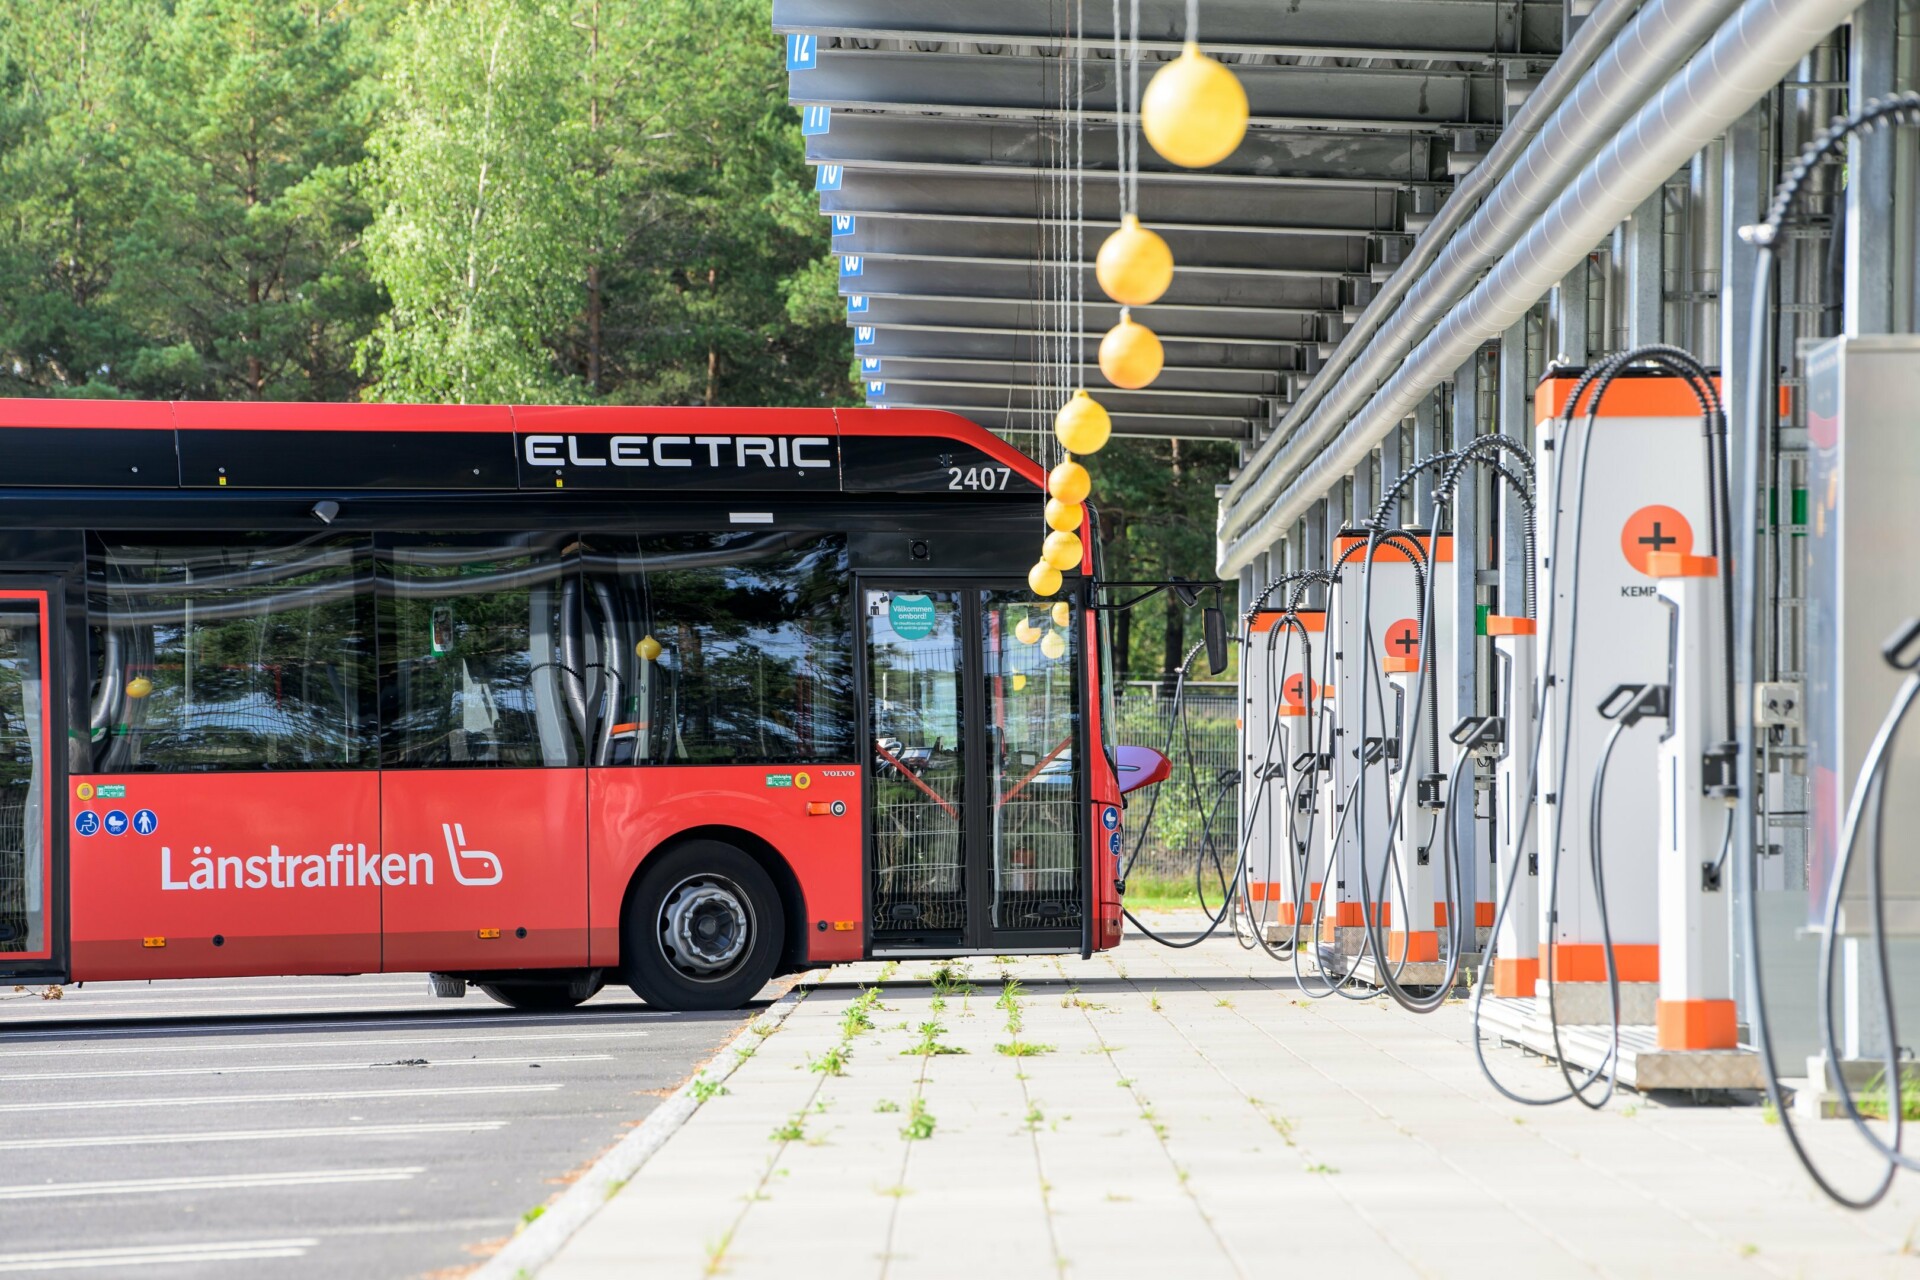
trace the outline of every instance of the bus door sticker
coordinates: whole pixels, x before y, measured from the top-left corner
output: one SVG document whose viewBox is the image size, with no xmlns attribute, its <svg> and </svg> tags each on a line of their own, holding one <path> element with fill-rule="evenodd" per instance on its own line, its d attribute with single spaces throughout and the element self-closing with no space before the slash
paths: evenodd
<svg viewBox="0 0 1920 1280">
<path fill-rule="evenodd" d="M 74 823 L 76 831 L 81 837 L 90 837 L 98 833 L 100 829 L 100 819 L 98 814 L 91 810 L 84 810 L 75 815 Z"/>
<path fill-rule="evenodd" d="M 111 836 L 123 836 L 129 828 L 129 820 L 124 811 L 116 809 L 110 811 L 104 816 L 103 823 L 106 832 Z"/>
<path fill-rule="evenodd" d="M 157 815 L 153 810 L 144 808 L 135 812 L 132 819 L 133 830 L 139 835 L 146 836 L 154 834 L 157 829 Z"/>
<path fill-rule="evenodd" d="M 500 883 L 503 875 L 502 863 L 493 852 L 465 848 L 466 840 L 462 823 L 442 823 L 452 874 L 460 884 L 471 886 L 488 886 Z M 480 871 L 473 864 L 483 864 L 488 870 Z"/>
<path fill-rule="evenodd" d="M 92 783 L 81 782 L 76 788 L 76 798 L 83 802 L 91 800 L 95 794 L 95 789 Z"/>
<path fill-rule="evenodd" d="M 1120 824 L 1120 812 L 1115 806 L 1104 806 L 1101 816 L 1101 820 L 1105 829 L 1110 832 L 1116 832 Z"/>
<path fill-rule="evenodd" d="M 787 788 L 794 786 L 794 775 L 787 773 L 770 774 L 765 775 L 765 785 L 770 788 Z"/>
</svg>

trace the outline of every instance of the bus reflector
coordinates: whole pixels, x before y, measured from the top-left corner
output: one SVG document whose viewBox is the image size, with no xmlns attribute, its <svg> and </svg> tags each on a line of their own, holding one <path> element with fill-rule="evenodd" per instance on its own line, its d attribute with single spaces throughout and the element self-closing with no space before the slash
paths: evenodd
<svg viewBox="0 0 1920 1280">
<path fill-rule="evenodd" d="M 143 937 L 143 948 L 163 948 L 167 945 L 165 937 Z"/>
<path fill-rule="evenodd" d="M 832 925 L 833 930 L 837 932 L 855 931 L 858 921 L 846 920 L 848 921 L 835 921 Z"/>
<path fill-rule="evenodd" d="M 831 802 L 824 802 L 817 801 L 808 803 L 807 808 L 809 815 L 816 816 L 830 815 L 832 811 Z"/>
<path fill-rule="evenodd" d="M 485 940 L 499 939 L 502 931 L 498 928 L 482 928 L 478 930 L 478 938 Z"/>
</svg>

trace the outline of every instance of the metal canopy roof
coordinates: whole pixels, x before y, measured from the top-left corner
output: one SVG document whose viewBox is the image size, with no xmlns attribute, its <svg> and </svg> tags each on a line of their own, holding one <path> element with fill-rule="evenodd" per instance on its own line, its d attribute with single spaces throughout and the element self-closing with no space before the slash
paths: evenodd
<svg viewBox="0 0 1920 1280">
<path fill-rule="evenodd" d="M 1119 314 L 1092 279 L 1091 257 L 1118 219 L 1112 0 L 773 0 L 773 27 L 788 38 L 790 100 L 801 109 L 822 212 L 834 216 L 834 242 L 871 404 L 948 408 L 1005 435 L 1045 429 L 1056 406 L 1040 387 L 1061 285 L 1058 185 L 1075 184 L 1087 219 L 1079 266 L 1086 294 L 1086 381 L 1124 434 L 1250 440 L 1284 408 L 1293 379 L 1309 373 L 1409 240 L 1408 216 L 1435 209 L 1563 43 L 1563 5 L 1553 0 L 1202 0 L 1201 33 L 1207 51 L 1231 64 L 1248 92 L 1252 119 L 1245 143 L 1217 168 L 1180 170 L 1141 146 L 1137 204 L 1142 220 L 1167 239 L 1177 263 L 1174 285 L 1158 303 L 1135 312 L 1166 344 L 1166 369 L 1152 387 L 1128 393 L 1108 386 L 1093 363 L 1094 347 Z M 1181 47 L 1184 0 L 1140 0 L 1141 84 Z M 1061 59 L 1084 46 L 1084 137 L 1073 147 L 1081 166 L 1062 172 L 1069 116 Z M 1083 43 L 1066 26 L 1084 18 Z"/>
</svg>

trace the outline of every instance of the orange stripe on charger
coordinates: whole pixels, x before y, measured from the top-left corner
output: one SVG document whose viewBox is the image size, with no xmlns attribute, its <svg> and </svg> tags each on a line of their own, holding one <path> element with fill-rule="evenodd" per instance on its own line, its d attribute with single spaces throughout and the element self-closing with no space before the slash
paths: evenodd
<svg viewBox="0 0 1920 1280">
<path fill-rule="evenodd" d="M 1552 959 L 1552 975 L 1555 982 L 1604 982 L 1608 976 L 1601 944 L 1554 944 Z M 1621 944 L 1612 948 L 1619 981 L 1651 982 L 1659 979 L 1658 944 Z M 1548 948 L 1544 944 L 1540 949 L 1540 974 L 1546 977 Z"/>
<path fill-rule="evenodd" d="M 1532 618 L 1490 615 L 1486 619 L 1486 634 L 1490 636 L 1515 635 L 1537 635 L 1537 620 Z"/>
<path fill-rule="evenodd" d="M 1663 551 L 1649 553 L 1646 558 L 1646 575 L 1655 578 L 1708 578 L 1717 577 L 1719 573 L 1718 561 L 1716 557 L 1694 555 Z"/>
<path fill-rule="evenodd" d="M 1454 559 L 1452 535 L 1441 535 L 1430 548 L 1428 535 L 1407 533 L 1402 536 L 1417 544 L 1423 558 L 1430 553 L 1435 562 L 1450 562 Z M 1376 544 L 1373 555 L 1374 562 L 1410 562 L 1415 558 L 1399 545 L 1392 543 Z M 1355 546 L 1365 547 L 1366 537 L 1343 536 L 1336 538 L 1334 553 L 1336 559 Z M 1349 566 L 1363 563 L 1363 558 L 1356 557 L 1348 561 Z"/>
<path fill-rule="evenodd" d="M 1496 958 L 1494 965 L 1494 995 L 1504 997 L 1532 997 L 1535 993 L 1535 985 L 1539 976 L 1539 961 L 1530 959 L 1516 960 Z"/>
<path fill-rule="evenodd" d="M 1737 1047 L 1738 1040 L 1735 1005 L 1731 999 L 1659 1001 L 1656 1009 L 1658 1046 L 1663 1050 L 1731 1049 Z"/>
<path fill-rule="evenodd" d="M 1700 418 L 1699 401 L 1685 380 L 1675 377 L 1636 377 L 1617 378 L 1610 384 L 1601 406 L 1600 417 Z M 1563 414 L 1578 378 L 1555 378 L 1541 381 L 1535 392 L 1536 423 Z M 1595 384 L 1591 384 L 1577 411 L 1583 415 L 1590 410 Z M 1790 406 L 1788 388 L 1780 389 L 1780 413 L 1787 416 Z M 1715 389 L 1722 389 L 1722 379 L 1712 378 Z"/>
<path fill-rule="evenodd" d="M 1385 672 L 1390 674 L 1418 672 L 1420 660 L 1417 656 L 1389 656 L 1384 659 L 1382 665 Z"/>
<path fill-rule="evenodd" d="M 1318 609 L 1299 609 L 1294 612 L 1301 630 L 1313 633 L 1324 632 L 1326 624 L 1325 611 Z M 1263 610 L 1255 613 L 1249 629 L 1252 634 L 1263 634 L 1275 628 L 1286 615 L 1285 611 L 1275 610 Z"/>
<path fill-rule="evenodd" d="M 1416 931 L 1411 933 L 1389 932 L 1387 953 L 1389 962 L 1397 963 L 1403 960 L 1414 963 L 1438 960 L 1438 934 L 1432 931 Z"/>
</svg>

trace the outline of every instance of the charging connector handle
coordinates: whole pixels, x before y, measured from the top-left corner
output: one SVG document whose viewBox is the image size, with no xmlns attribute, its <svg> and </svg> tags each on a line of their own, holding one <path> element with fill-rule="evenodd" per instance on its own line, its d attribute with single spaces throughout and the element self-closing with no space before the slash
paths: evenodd
<svg viewBox="0 0 1920 1280">
<path fill-rule="evenodd" d="M 1661 683 L 1622 683 L 1614 687 L 1599 703 L 1596 708 L 1603 719 L 1620 721 L 1625 727 L 1631 727 L 1648 717 L 1668 718 L 1670 714 L 1670 690 L 1668 685 Z"/>
</svg>

